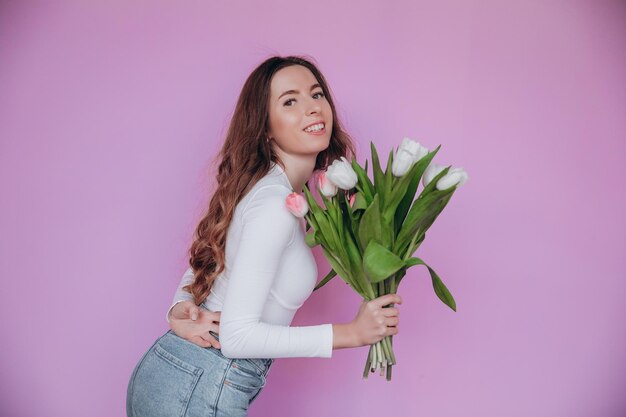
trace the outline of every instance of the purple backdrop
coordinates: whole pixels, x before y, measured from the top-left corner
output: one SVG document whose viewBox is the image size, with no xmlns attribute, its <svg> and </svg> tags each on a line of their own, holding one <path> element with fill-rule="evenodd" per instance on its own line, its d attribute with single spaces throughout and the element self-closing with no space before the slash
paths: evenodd
<svg viewBox="0 0 626 417">
<path fill-rule="evenodd" d="M 209 196 L 208 164 L 218 151 L 240 89 L 249 72 L 270 54 L 310 54 L 328 78 L 345 125 L 357 141 L 361 161 L 368 156 L 371 139 L 384 156 L 406 135 L 432 149 L 442 143 L 436 162 L 464 167 L 471 177 L 438 219 L 418 253 L 437 270 L 458 302 L 458 313 L 447 308 L 434 295 L 427 270 L 415 266 L 403 281 L 400 332 L 393 343 L 398 361 L 391 383 L 376 375 L 360 378 L 368 348 L 336 350 L 331 359 L 277 359 L 266 387 L 251 409 L 250 416 L 347 416 L 614 417 L 626 415 L 625 247 L 626 113 L 626 3 L 614 1 L 499 1 L 299 2 L 150 2 L 1 2 L 0 7 L 0 258 L 1 286 L 0 414 L 4 416 L 124 416 L 127 379 L 140 356 L 167 327 L 163 316 L 184 270 L 190 237 Z M 360 300 L 338 279 L 312 296 L 295 317 L 294 325 L 347 322 L 355 316 Z M 327 263 L 315 250 L 321 276 L 328 271 Z"/>
</svg>

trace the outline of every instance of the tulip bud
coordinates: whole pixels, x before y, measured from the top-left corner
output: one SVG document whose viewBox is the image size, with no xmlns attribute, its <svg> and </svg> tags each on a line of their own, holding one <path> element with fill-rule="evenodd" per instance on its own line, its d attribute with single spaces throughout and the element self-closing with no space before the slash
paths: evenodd
<svg viewBox="0 0 626 417">
<path fill-rule="evenodd" d="M 468 177 L 467 173 L 462 168 L 458 167 L 456 168 L 450 168 L 446 174 L 437 182 L 436 187 L 439 190 L 444 190 L 451 187 L 455 185 L 461 186 L 467 181 Z"/>
<path fill-rule="evenodd" d="M 340 160 L 336 160 L 327 168 L 326 175 L 329 180 L 338 187 L 342 189 L 347 190 L 354 188 L 358 180 L 357 176 L 352 167 L 352 166 L 343 155 Z"/>
<path fill-rule="evenodd" d="M 295 192 L 289 194 L 286 198 L 286 206 L 289 211 L 295 216 L 300 218 L 304 217 L 307 213 L 309 208 L 306 199 L 301 195 Z"/>
<path fill-rule="evenodd" d="M 402 149 L 398 149 L 395 154 L 393 159 L 392 166 L 392 172 L 395 177 L 400 177 L 406 174 L 413 164 L 413 156 L 407 151 Z"/>
<path fill-rule="evenodd" d="M 337 186 L 330 181 L 327 177 L 326 172 L 321 172 L 318 177 L 317 185 L 319 190 L 324 196 L 328 198 L 332 197 L 336 195 L 338 190 Z"/>
<path fill-rule="evenodd" d="M 438 164 L 434 162 L 431 162 L 426 169 L 423 175 L 422 180 L 424 187 L 426 187 L 432 180 L 435 177 L 444 169 L 445 169 L 445 166 Z"/>
<path fill-rule="evenodd" d="M 407 137 L 405 137 L 399 147 L 399 150 L 403 150 L 409 153 L 412 157 L 414 164 L 429 153 L 429 150 L 418 142 L 415 141 Z"/>
<path fill-rule="evenodd" d="M 356 193 L 354 194 L 352 194 L 349 200 L 349 203 L 350 207 L 353 207 L 354 203 L 356 199 Z"/>
</svg>

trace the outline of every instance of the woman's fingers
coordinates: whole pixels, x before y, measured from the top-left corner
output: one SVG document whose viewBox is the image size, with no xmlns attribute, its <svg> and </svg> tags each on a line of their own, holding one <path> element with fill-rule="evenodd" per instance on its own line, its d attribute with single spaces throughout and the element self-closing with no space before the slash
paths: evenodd
<svg viewBox="0 0 626 417">
<path fill-rule="evenodd" d="M 204 348 L 211 347 L 211 342 L 206 340 L 200 336 L 194 336 L 188 340 L 192 341 L 191 342 Z"/>
<path fill-rule="evenodd" d="M 210 347 L 221 348 L 220 342 L 209 332 L 219 334 L 219 320 L 222 312 L 213 312 L 200 306 L 196 306 L 193 302 L 186 302 L 184 309 L 178 316 L 187 318 L 173 318 L 169 324 L 176 334 L 197 345 L 206 348 Z"/>
<path fill-rule="evenodd" d="M 387 330 L 385 336 L 392 336 L 398 334 L 399 331 L 397 327 L 387 327 Z"/>
<path fill-rule="evenodd" d="M 202 335 L 201 334 L 201 338 L 209 343 L 210 343 L 210 345 L 218 349 L 222 348 L 218 340 L 212 335 L 208 332 L 207 332 Z"/>
<path fill-rule="evenodd" d="M 385 324 L 388 326 L 397 326 L 398 322 L 399 324 L 399 319 L 396 317 L 387 317 L 385 320 Z"/>
<path fill-rule="evenodd" d="M 221 315 L 221 312 L 219 311 L 215 312 L 208 310 L 205 311 L 208 320 L 219 323 Z"/>
<path fill-rule="evenodd" d="M 172 309 L 170 317 L 176 319 L 181 320 L 188 319 L 186 320 L 196 321 L 199 319 L 204 322 L 213 321 L 220 323 L 221 311 L 213 312 L 201 306 L 196 305 L 192 300 L 186 300 L 176 304 Z"/>
<path fill-rule="evenodd" d="M 384 306 L 394 303 L 401 304 L 402 300 L 400 296 L 396 294 L 387 294 L 374 299 L 369 302 L 373 303 L 376 307 L 381 308 Z"/>
<path fill-rule="evenodd" d="M 386 317 L 399 316 L 399 312 L 398 308 L 392 307 L 388 307 L 386 308 L 382 308 L 382 315 Z"/>
</svg>

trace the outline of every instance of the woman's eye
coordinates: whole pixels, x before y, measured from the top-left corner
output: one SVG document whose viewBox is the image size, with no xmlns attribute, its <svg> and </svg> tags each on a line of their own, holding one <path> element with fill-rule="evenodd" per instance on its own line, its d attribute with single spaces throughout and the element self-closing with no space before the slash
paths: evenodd
<svg viewBox="0 0 626 417">
<path fill-rule="evenodd" d="M 295 101 L 295 99 L 290 99 L 284 102 L 285 107 L 286 106 L 290 106 L 289 102 L 290 104 L 293 101 Z M 323 92 L 318 92 L 314 94 L 314 96 L 319 95 L 320 95 L 320 98 L 325 96 Z"/>
</svg>

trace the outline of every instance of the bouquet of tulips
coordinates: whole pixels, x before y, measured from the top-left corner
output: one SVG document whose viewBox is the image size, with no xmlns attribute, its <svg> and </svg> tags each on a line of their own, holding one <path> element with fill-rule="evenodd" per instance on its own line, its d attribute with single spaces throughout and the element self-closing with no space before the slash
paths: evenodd
<svg viewBox="0 0 626 417">
<path fill-rule="evenodd" d="M 467 181 L 469 175 L 462 169 L 430 163 L 442 145 L 431 151 L 409 138 L 404 138 L 400 146 L 390 152 L 385 172 L 381 167 L 376 149 L 371 142 L 373 181 L 367 176 L 368 161 L 363 169 L 354 159 L 350 164 L 345 157 L 335 161 L 318 177 L 317 186 L 325 207 L 318 204 L 305 184 L 303 196 L 294 192 L 287 197 L 286 206 L 295 216 L 306 218 L 306 242 L 309 247 L 320 245 L 332 269 L 314 289 L 317 290 L 338 275 L 366 301 L 395 292 L 409 267 L 422 264 L 428 268 L 435 293 L 444 304 L 456 311 L 455 300 L 434 270 L 421 259 L 412 256 L 424 239 L 426 232 L 447 204 L 456 189 Z M 386 372 L 386 380 L 391 381 L 392 367 L 397 363 L 392 348 L 392 335 L 370 346 L 363 374 L 365 379 L 379 368 L 381 376 Z M 418 197 L 414 199 L 421 178 L 424 187 Z"/>
</svg>

